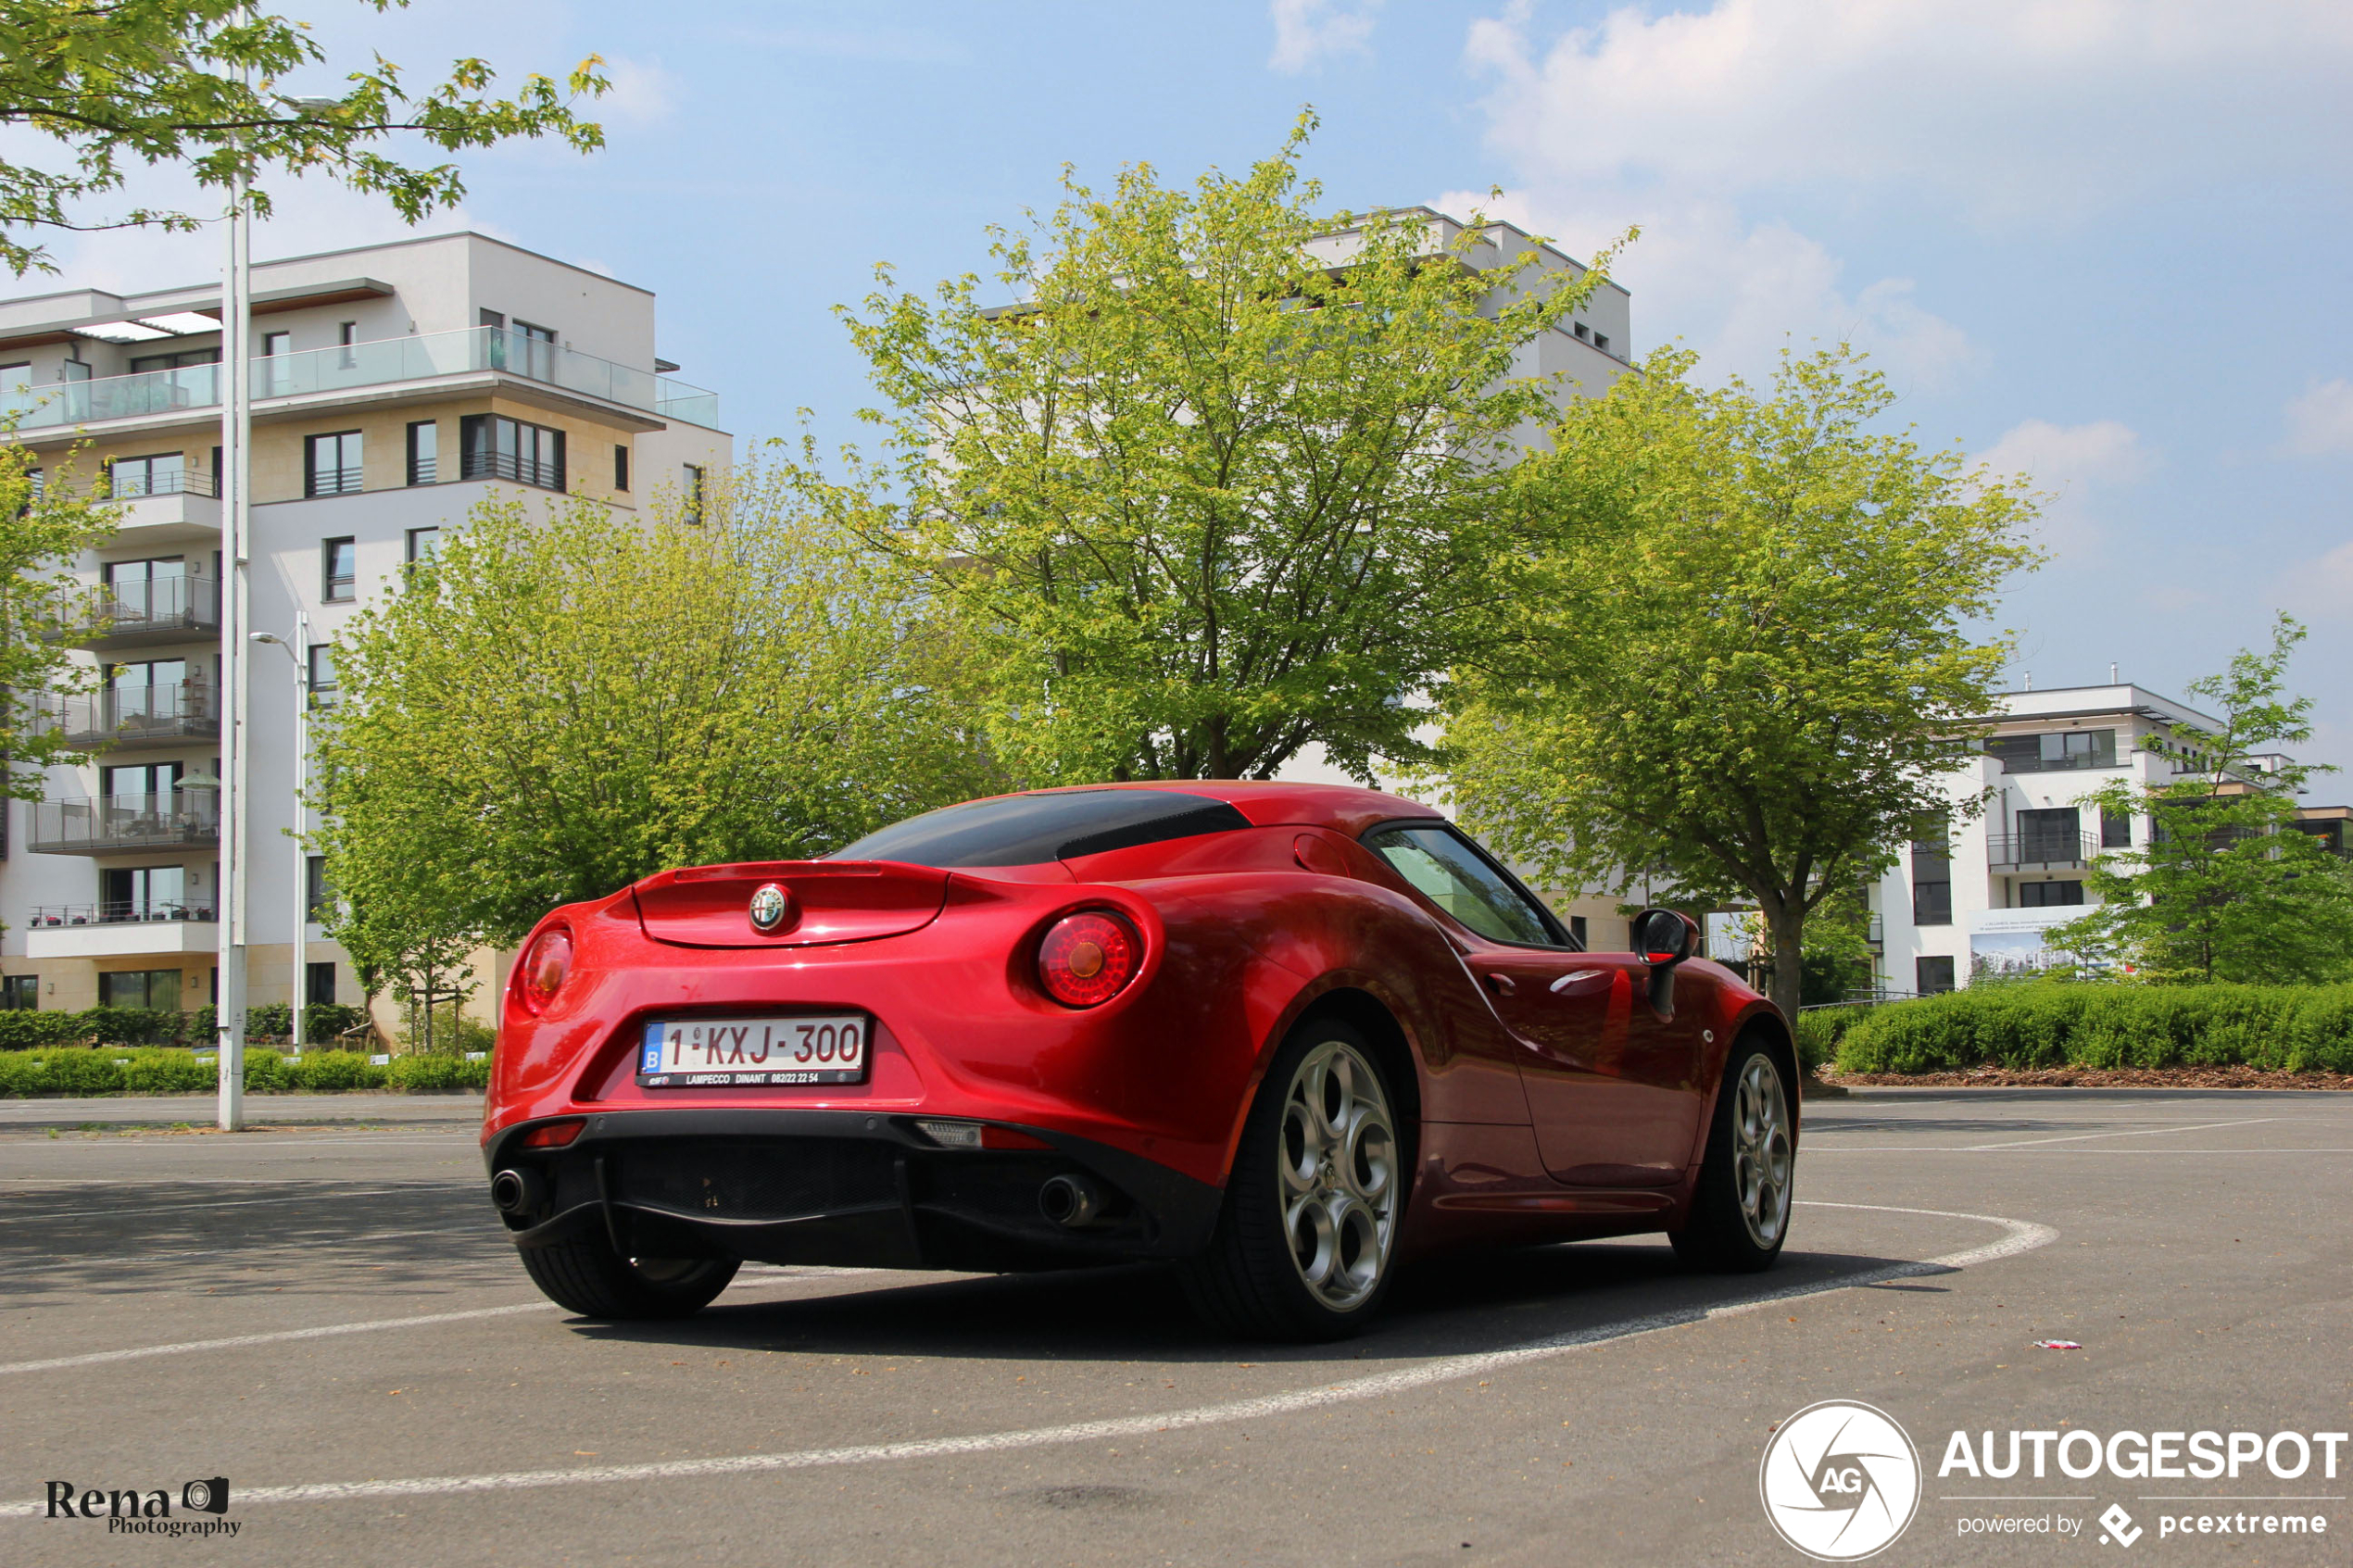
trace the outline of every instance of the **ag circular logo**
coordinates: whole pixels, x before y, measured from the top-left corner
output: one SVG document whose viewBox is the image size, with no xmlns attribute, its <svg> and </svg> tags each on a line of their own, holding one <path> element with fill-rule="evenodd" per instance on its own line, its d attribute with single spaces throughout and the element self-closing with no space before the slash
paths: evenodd
<svg viewBox="0 0 2353 1568">
<path fill-rule="evenodd" d="M 1765 1449 L 1759 1474 L 1760 1496 L 1769 1522 L 1789 1544 L 1807 1556 L 1825 1562 L 1850 1562 L 1871 1556 L 1897 1539 L 1914 1518 L 1921 1494 L 1921 1463 L 1905 1430 L 1884 1412 L 1865 1404 L 1832 1400 L 1808 1406 L 1782 1423 Z"/>
<path fill-rule="evenodd" d="M 786 889 L 774 882 L 761 884 L 752 897 L 749 910 L 750 922 L 756 929 L 763 933 L 772 933 L 783 926 L 791 911 L 791 898 Z"/>
</svg>

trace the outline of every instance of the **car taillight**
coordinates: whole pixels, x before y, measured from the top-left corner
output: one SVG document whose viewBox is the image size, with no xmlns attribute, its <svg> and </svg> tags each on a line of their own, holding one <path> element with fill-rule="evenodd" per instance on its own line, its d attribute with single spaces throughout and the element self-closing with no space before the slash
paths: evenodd
<svg viewBox="0 0 2353 1568">
<path fill-rule="evenodd" d="M 1038 952 L 1038 970 L 1041 986 L 1057 1000 L 1073 1007 L 1094 1007 L 1111 999 L 1133 978 L 1140 963 L 1142 943 L 1126 921 L 1103 911 L 1085 911 L 1065 917 L 1047 931 Z"/>
<path fill-rule="evenodd" d="M 539 1014 L 550 1004 L 570 973 L 573 957 L 573 942 L 568 931 L 560 925 L 544 932 L 532 945 L 522 960 L 520 996 L 529 1011 Z"/>
</svg>

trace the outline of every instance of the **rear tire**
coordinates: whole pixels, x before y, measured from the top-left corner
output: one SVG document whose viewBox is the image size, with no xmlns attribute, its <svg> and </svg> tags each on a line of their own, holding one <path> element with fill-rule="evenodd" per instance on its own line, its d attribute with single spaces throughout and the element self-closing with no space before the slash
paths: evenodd
<svg viewBox="0 0 2353 1568">
<path fill-rule="evenodd" d="M 712 1301 L 732 1280 L 740 1265 L 735 1261 L 634 1259 L 622 1256 L 602 1233 L 589 1231 L 545 1247 L 518 1248 L 523 1266 L 537 1287 L 555 1303 L 581 1316 L 619 1321 L 675 1319 L 692 1315 Z"/>
<path fill-rule="evenodd" d="M 1390 1284 L 1407 1177 L 1392 1108 L 1396 1099 L 1368 1040 L 1349 1024 L 1332 1018 L 1301 1024 L 1276 1055 L 1245 1124 L 1216 1231 L 1209 1249 L 1181 1271 L 1186 1292 L 1197 1313 L 1213 1328 L 1238 1337 L 1326 1342 L 1354 1335 L 1375 1315 Z"/>
<path fill-rule="evenodd" d="M 1786 1238 L 1791 1211 L 1796 1124 L 1791 1111 L 1791 1096 L 1780 1063 L 1766 1045 L 1752 1035 L 1737 1041 L 1730 1054 L 1686 1228 L 1669 1236 L 1676 1252 L 1688 1265 L 1713 1272 L 1758 1273 L 1772 1266 Z"/>
</svg>

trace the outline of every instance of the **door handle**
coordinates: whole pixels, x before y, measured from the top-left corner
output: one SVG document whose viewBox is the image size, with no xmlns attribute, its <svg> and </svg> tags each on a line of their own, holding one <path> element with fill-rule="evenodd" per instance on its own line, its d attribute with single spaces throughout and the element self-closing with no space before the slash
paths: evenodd
<svg viewBox="0 0 2353 1568">
<path fill-rule="evenodd" d="M 1490 971 L 1483 977 L 1491 989 L 1500 996 L 1510 996 L 1516 993 L 1516 984 L 1509 975 Z"/>
<path fill-rule="evenodd" d="M 1570 986 L 1592 979 L 1607 978 L 1611 972 L 1604 970 L 1583 970 L 1564 974 L 1553 982 L 1549 989 L 1555 994 L 1566 991 Z"/>
</svg>

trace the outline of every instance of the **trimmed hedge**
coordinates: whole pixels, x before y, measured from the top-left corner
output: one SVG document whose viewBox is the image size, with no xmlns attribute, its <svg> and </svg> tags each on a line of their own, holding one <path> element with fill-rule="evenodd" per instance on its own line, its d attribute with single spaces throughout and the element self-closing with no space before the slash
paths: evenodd
<svg viewBox="0 0 2353 1568">
<path fill-rule="evenodd" d="M 1842 1004 L 1802 1009 L 1795 1021 L 1794 1033 L 1801 1071 L 1809 1073 L 1836 1060 L 1840 1042 L 1847 1031 L 1870 1010 L 1866 1005 Z"/>
<path fill-rule="evenodd" d="M 2228 985 L 2170 986 L 2098 983 L 2038 982 L 1973 986 L 1944 995 L 1867 1009 L 1824 1010 L 1857 1013 L 1835 1041 L 1836 1065 L 1845 1072 L 1906 1073 L 1960 1071 L 1988 1065 L 2004 1068 L 2149 1068 L 2243 1065 L 2281 1072 L 2353 1072 L 2353 985 L 2271 986 Z"/>
<path fill-rule="evenodd" d="M 208 1093 L 217 1087 L 217 1064 L 186 1049 L 69 1046 L 0 1054 L 0 1098 L 47 1096 L 88 1097 L 129 1093 Z M 408 1091 L 486 1088 L 490 1060 L 470 1061 L 458 1055 L 396 1055 L 388 1064 L 373 1064 L 363 1052 L 307 1051 L 298 1061 L 269 1049 L 247 1053 L 244 1083 L 249 1092 L 322 1092 L 385 1088 Z"/>
<path fill-rule="evenodd" d="M 209 1005 L 186 1012 L 170 1010 L 94 1008 L 82 1011 L 0 1010 L 0 1051 L 29 1049 L 61 1043 L 116 1047 L 208 1043 L 215 1031 L 215 1010 Z M 311 1040 L 325 1041 L 367 1021 L 363 1008 L 336 1004 L 312 1004 L 305 1009 L 306 1034 Z M 249 1007 L 246 1031 L 251 1038 L 291 1039 L 291 1008 L 283 1002 Z"/>
</svg>

